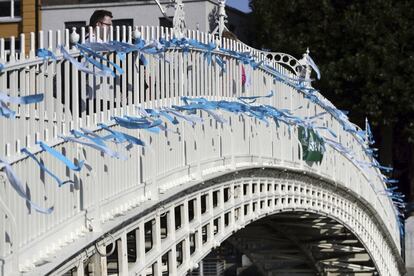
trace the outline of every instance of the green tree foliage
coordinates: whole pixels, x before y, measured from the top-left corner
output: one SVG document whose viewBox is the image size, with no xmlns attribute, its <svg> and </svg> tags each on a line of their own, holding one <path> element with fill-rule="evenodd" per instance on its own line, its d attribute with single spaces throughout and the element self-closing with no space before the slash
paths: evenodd
<svg viewBox="0 0 414 276">
<path fill-rule="evenodd" d="M 363 127 L 363 118 L 368 117 L 376 128 L 378 137 L 379 129 L 393 131 L 394 141 L 398 141 L 401 147 L 408 147 L 410 162 L 402 161 L 395 154 L 401 149 L 393 149 L 394 155 L 394 165 L 400 161 L 406 166 L 413 167 L 413 156 L 412 152 L 414 139 L 414 68 L 413 60 L 414 36 L 414 1 L 399 0 L 251 0 L 252 16 L 255 26 L 256 46 L 277 51 L 285 52 L 300 58 L 308 46 L 313 58 L 320 68 L 322 79 L 312 84 L 341 109 L 349 110 L 352 120 Z"/>
</svg>

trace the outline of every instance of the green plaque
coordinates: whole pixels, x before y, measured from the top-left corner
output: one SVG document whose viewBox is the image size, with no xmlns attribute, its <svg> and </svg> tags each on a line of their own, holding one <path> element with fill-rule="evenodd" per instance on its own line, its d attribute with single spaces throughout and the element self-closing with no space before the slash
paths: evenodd
<svg viewBox="0 0 414 276">
<path fill-rule="evenodd" d="M 321 162 L 323 158 L 323 155 L 325 151 L 324 141 L 316 134 L 314 130 L 309 128 L 305 128 L 299 125 L 298 132 L 299 140 L 301 144 L 302 148 L 302 159 L 306 161 L 315 162 Z"/>
</svg>

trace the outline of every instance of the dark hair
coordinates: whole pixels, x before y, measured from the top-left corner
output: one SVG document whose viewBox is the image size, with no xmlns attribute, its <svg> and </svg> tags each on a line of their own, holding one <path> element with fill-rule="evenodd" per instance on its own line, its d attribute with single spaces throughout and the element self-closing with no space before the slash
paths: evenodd
<svg viewBox="0 0 414 276">
<path fill-rule="evenodd" d="M 91 17 L 90 16 L 90 21 L 89 26 L 94 27 L 96 27 L 97 23 L 104 19 L 105 16 L 107 16 L 111 18 L 113 18 L 113 16 L 111 12 L 106 10 L 95 10 Z"/>
</svg>

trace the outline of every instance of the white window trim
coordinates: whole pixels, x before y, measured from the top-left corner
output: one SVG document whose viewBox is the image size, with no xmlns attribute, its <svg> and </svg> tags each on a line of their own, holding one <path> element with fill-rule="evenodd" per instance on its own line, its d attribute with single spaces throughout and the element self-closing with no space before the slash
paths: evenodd
<svg viewBox="0 0 414 276">
<path fill-rule="evenodd" d="M 14 16 L 16 17 L 0 17 L 0 23 L 13 23 L 22 21 L 22 17 L 18 16 Z"/>
<path fill-rule="evenodd" d="M 11 16 L 0 17 L 0 22 L 17 22 L 21 21 L 21 16 L 15 16 L 14 13 L 14 4 L 15 0 L 7 0 L 9 1 L 1 1 L 4 2 L 8 2 L 10 1 L 11 4 L 10 11 Z"/>
</svg>

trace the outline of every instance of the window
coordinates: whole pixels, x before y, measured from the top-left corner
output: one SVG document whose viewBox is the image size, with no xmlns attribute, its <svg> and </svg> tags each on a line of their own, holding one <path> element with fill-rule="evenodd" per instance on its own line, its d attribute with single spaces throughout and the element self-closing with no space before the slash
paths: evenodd
<svg viewBox="0 0 414 276">
<path fill-rule="evenodd" d="M 121 26 L 119 27 L 126 26 L 133 26 L 133 19 L 114 19 L 112 20 L 113 26 L 115 29 L 116 27 L 117 26 Z"/>
<path fill-rule="evenodd" d="M 81 28 L 81 27 L 85 27 L 85 28 L 87 27 L 86 22 L 87 21 L 72 21 L 70 22 L 65 22 L 65 29 L 73 30 L 71 29 L 74 27 L 75 27 L 78 33 Z"/>
<path fill-rule="evenodd" d="M 20 0 L 0 0 L 0 18 L 11 18 L 20 17 Z"/>
<path fill-rule="evenodd" d="M 172 28 L 173 26 L 173 17 L 160 17 L 159 20 L 159 26 L 168 28 Z"/>
</svg>

